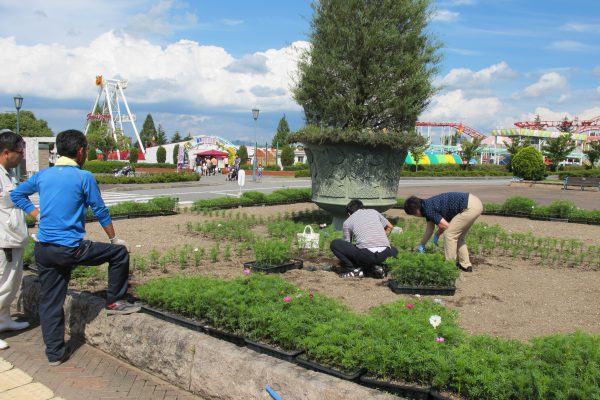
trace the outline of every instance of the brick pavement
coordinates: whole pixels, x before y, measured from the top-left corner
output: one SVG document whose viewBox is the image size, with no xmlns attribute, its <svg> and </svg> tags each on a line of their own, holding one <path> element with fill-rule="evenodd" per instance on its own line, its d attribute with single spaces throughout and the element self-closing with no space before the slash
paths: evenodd
<svg viewBox="0 0 600 400">
<path fill-rule="evenodd" d="M 37 325 L 25 331 L 0 333 L 0 337 L 8 342 L 10 346 L 7 350 L 0 350 L 0 400 L 16 399 L 47 400 L 110 400 L 126 399 L 131 400 L 202 400 L 201 398 L 189 393 L 98 350 L 88 345 L 71 341 L 77 348 L 69 360 L 60 366 L 53 367 L 49 366 L 45 353 L 40 327 Z"/>
</svg>

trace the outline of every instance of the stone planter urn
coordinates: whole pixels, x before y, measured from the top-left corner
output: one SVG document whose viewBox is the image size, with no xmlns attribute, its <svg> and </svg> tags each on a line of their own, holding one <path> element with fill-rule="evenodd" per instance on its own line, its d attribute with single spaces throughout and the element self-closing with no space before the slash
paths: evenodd
<svg viewBox="0 0 600 400">
<path fill-rule="evenodd" d="M 354 198 L 363 201 L 365 208 L 372 208 L 382 212 L 387 210 L 396 204 L 397 193 L 401 171 L 408 150 L 393 149 L 384 145 L 372 147 L 351 143 L 304 143 L 306 155 L 311 166 L 312 190 L 312 200 L 320 207 L 334 216 L 333 222 L 336 229 L 341 229 L 343 222 L 347 217 L 345 210 L 347 203 Z"/>
</svg>

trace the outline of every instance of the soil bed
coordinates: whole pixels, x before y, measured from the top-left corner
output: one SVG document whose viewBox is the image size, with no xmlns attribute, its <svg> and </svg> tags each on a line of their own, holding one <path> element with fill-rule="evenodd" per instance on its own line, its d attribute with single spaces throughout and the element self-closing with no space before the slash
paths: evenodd
<svg viewBox="0 0 600 400">
<path fill-rule="evenodd" d="M 474 260 L 474 273 L 462 273 L 455 283 L 457 288 L 455 296 L 429 296 L 441 299 L 446 305 L 458 311 L 461 325 L 468 333 L 489 335 L 524 340 L 555 333 L 567 333 L 579 330 L 590 333 L 600 333 L 600 299 L 598 295 L 599 270 L 542 266 L 535 260 L 505 256 L 493 256 Z M 206 249 L 206 254 L 197 267 L 189 266 L 184 268 L 174 265 L 158 268 L 146 268 L 143 274 L 132 266 L 133 275 L 130 282 L 134 286 L 160 276 L 171 275 L 206 275 L 227 278 L 243 275 L 243 262 L 254 260 L 251 251 L 245 250 L 241 256 L 236 253 L 237 243 L 224 240 L 214 240 L 186 232 L 186 224 L 227 218 L 220 211 L 218 216 L 184 213 L 179 215 L 114 221 L 117 234 L 129 244 L 132 256 L 147 255 L 154 249 L 163 252 L 186 245 Z M 304 268 L 289 271 L 281 276 L 309 291 L 319 292 L 341 300 L 358 312 L 364 313 L 374 306 L 395 301 L 401 298 L 416 298 L 412 295 L 395 294 L 387 287 L 387 280 L 350 278 L 342 279 L 328 269 L 338 260 L 330 258 L 304 257 Z M 581 240 L 590 245 L 600 246 L 600 226 L 584 225 L 493 216 L 482 216 L 478 221 L 499 225 L 511 232 L 532 232 L 537 236 Z M 227 212 L 252 214 L 265 217 L 296 211 L 313 210 L 318 208 L 310 203 L 236 209 Z M 103 280 L 73 279 L 72 287 L 82 290 L 101 291 L 106 288 Z M 218 242 L 222 251 L 227 246 L 231 247 L 231 258 L 225 261 L 221 254 L 217 262 L 210 262 L 209 250 Z M 106 236 L 97 223 L 88 223 L 88 239 L 106 242 Z M 402 210 L 389 210 L 387 216 L 407 218 Z"/>
</svg>

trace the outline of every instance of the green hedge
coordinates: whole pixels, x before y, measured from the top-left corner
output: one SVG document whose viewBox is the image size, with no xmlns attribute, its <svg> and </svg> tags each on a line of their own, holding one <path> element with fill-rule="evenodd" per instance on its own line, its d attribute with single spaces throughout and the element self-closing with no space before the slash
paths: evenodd
<svg viewBox="0 0 600 400">
<path fill-rule="evenodd" d="M 539 205 L 536 201 L 525 197 L 518 196 L 514 196 L 506 199 L 503 204 L 493 203 L 484 203 L 484 214 L 498 214 L 531 216 L 537 218 L 550 218 L 567 219 L 573 222 L 583 222 L 600 223 L 600 210 L 583 210 L 578 208 L 574 202 L 566 200 L 558 200 L 553 202 L 548 206 Z"/>
<path fill-rule="evenodd" d="M 241 197 L 226 197 L 194 201 L 192 210 L 197 211 L 214 208 L 230 208 L 242 205 L 267 204 L 280 203 L 311 202 L 311 189 L 279 189 L 269 194 L 252 191 L 244 192 Z"/>
<path fill-rule="evenodd" d="M 338 301 L 319 294 L 300 289 L 277 276 L 257 274 L 228 281 L 206 277 L 175 277 L 156 279 L 137 288 L 137 295 L 151 306 L 175 312 L 188 317 L 204 320 L 216 327 L 286 349 L 305 349 L 309 358 L 332 367 L 349 371 L 364 366 L 368 374 L 383 379 L 431 385 L 437 389 L 451 391 L 466 399 L 591 399 L 600 397 L 600 337 L 579 332 L 572 334 L 536 338 L 529 343 L 486 336 L 468 336 L 458 326 L 456 313 L 429 300 L 409 299 L 373 308 L 368 315 L 356 314 Z M 428 322 L 433 315 L 441 316 L 441 323 L 436 329 Z"/>
<path fill-rule="evenodd" d="M 84 169 L 96 174 L 99 173 L 113 173 L 113 169 L 117 168 L 121 168 L 129 163 L 125 161 L 112 161 L 90 160 L 84 164 Z M 176 168 L 176 164 L 166 163 L 136 163 L 130 164 L 135 168 L 164 168 L 168 169 Z"/>
<path fill-rule="evenodd" d="M 473 176 L 512 176 L 513 174 L 507 170 L 505 166 L 490 164 L 480 164 L 472 166 L 472 169 L 468 170 L 463 170 L 460 165 L 454 164 L 424 165 L 419 165 L 418 171 L 413 171 L 415 166 L 405 164 L 402 171 L 401 176 L 407 177 L 450 176 L 462 176 L 466 177 Z"/>
<path fill-rule="evenodd" d="M 575 177 L 593 177 L 600 178 L 600 168 L 594 168 L 596 169 L 580 170 L 582 169 L 576 170 L 562 171 L 558 172 L 559 179 L 563 179 L 568 176 Z"/>
<path fill-rule="evenodd" d="M 147 173 L 138 175 L 134 177 L 126 176 L 117 177 L 109 175 L 96 175 L 95 178 L 98 184 L 133 184 L 156 183 L 178 182 L 195 181 L 200 180 L 200 175 L 194 172 L 164 172 L 162 173 Z"/>
<path fill-rule="evenodd" d="M 294 175 L 296 178 L 301 177 L 311 177 L 311 173 L 310 169 L 304 169 L 300 170 L 296 170 Z"/>
</svg>

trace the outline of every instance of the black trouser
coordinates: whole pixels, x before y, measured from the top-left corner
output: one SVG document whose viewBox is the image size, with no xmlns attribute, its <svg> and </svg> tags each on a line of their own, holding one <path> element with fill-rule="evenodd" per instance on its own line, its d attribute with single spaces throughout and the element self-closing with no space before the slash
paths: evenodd
<svg viewBox="0 0 600 400">
<path fill-rule="evenodd" d="M 129 255 L 125 246 L 84 240 L 79 247 L 68 247 L 45 243 L 36 242 L 34 251 L 41 287 L 39 306 L 40 319 L 43 336 L 46 347 L 46 354 L 50 362 L 62 360 L 65 350 L 64 336 L 65 326 L 63 307 L 72 269 L 77 266 L 95 266 L 108 262 L 108 285 L 106 299 L 108 305 L 124 297 L 128 288 L 129 262 Z"/>
<path fill-rule="evenodd" d="M 388 247 L 384 250 L 378 253 L 374 253 L 367 249 L 360 249 L 353 244 L 342 239 L 336 239 L 331 242 L 330 247 L 335 256 L 340 260 L 343 267 L 349 269 L 362 268 L 367 272 L 372 269 L 375 265 L 380 265 L 389 257 L 395 256 L 399 253 L 395 247 Z"/>
</svg>

